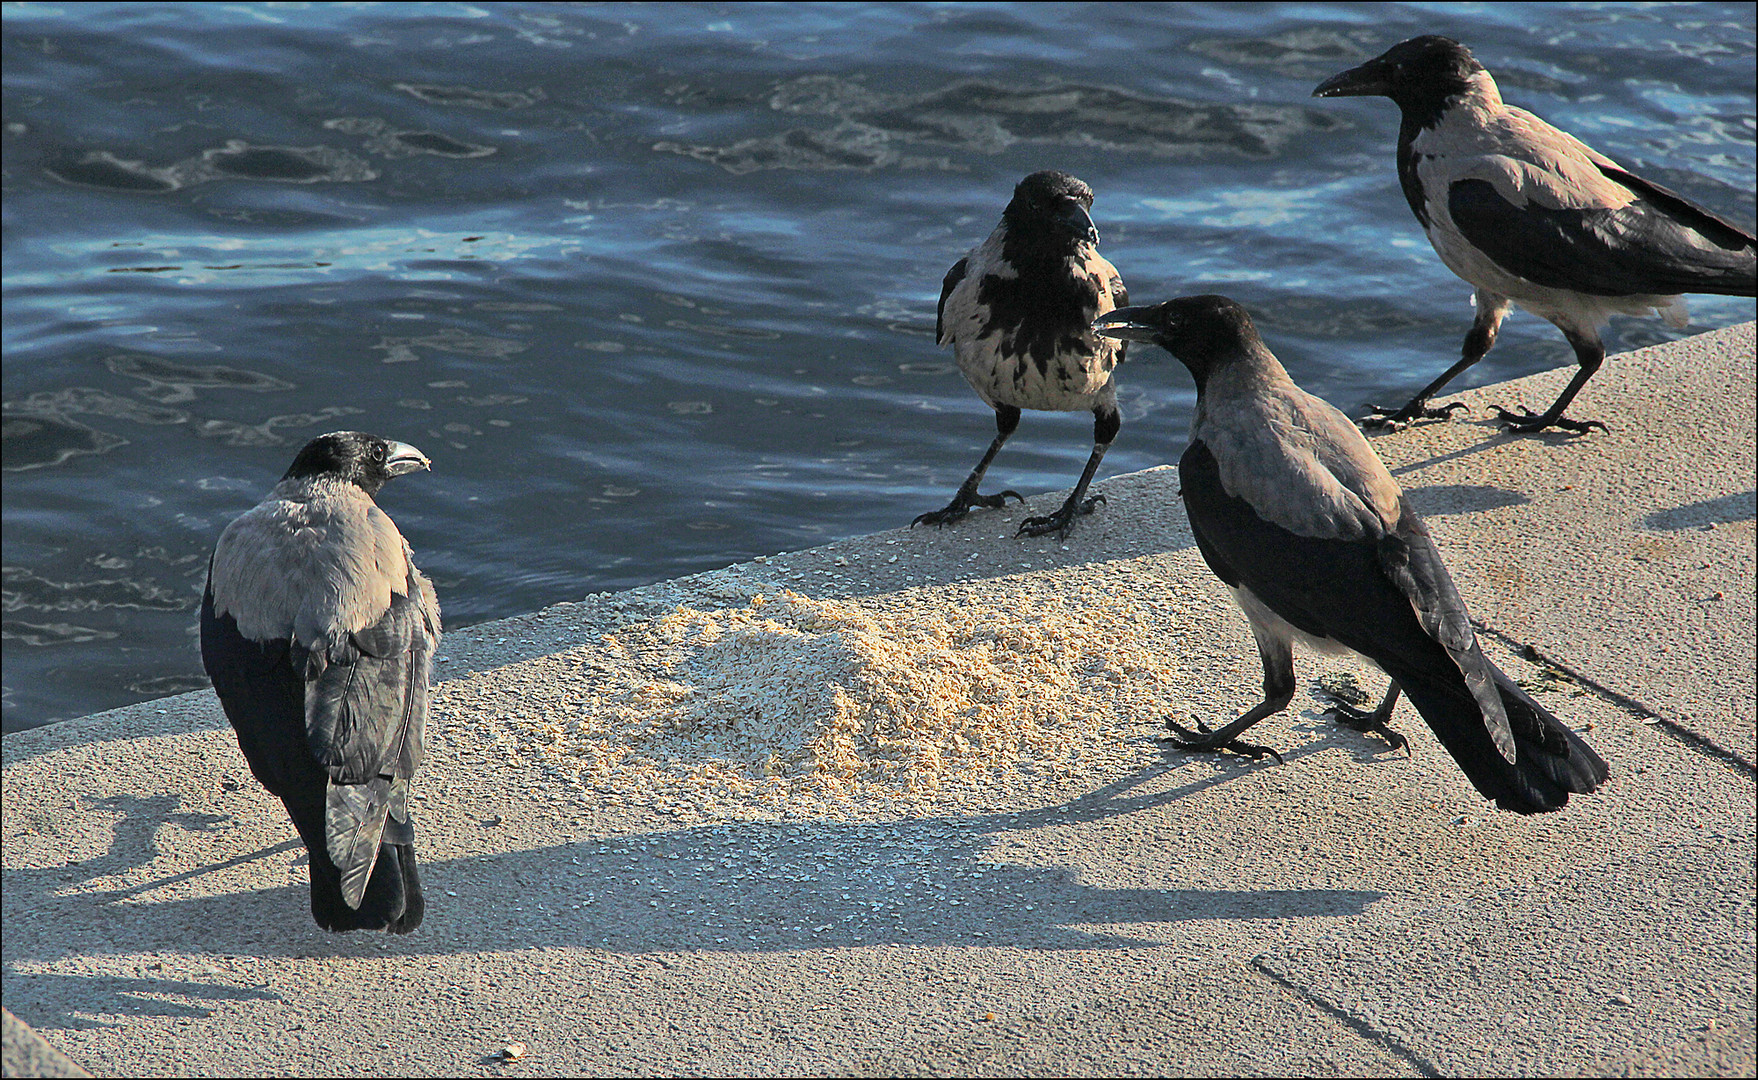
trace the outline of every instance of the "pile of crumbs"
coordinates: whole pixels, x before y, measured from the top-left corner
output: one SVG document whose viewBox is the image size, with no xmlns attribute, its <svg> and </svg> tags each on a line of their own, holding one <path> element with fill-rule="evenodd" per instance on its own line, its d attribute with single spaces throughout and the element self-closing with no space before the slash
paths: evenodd
<svg viewBox="0 0 1758 1080">
<path fill-rule="evenodd" d="M 1100 755 L 1136 761 L 1155 733 L 1151 717 L 1164 715 L 1162 662 L 1137 643 L 1138 620 L 1094 619 L 1094 608 L 1076 603 L 1027 612 L 944 603 L 883 610 L 845 599 L 813 599 L 784 589 L 774 596 L 754 595 L 746 606 L 710 611 L 681 606 L 656 619 L 625 623 L 590 651 L 615 658 L 627 677 L 592 676 L 602 691 L 539 702 L 510 722 L 509 762 L 541 763 L 548 775 L 598 791 L 682 798 L 697 808 L 722 800 L 905 801 L 955 798 L 993 786 L 1000 775 L 1016 781 L 1055 777 Z"/>
</svg>

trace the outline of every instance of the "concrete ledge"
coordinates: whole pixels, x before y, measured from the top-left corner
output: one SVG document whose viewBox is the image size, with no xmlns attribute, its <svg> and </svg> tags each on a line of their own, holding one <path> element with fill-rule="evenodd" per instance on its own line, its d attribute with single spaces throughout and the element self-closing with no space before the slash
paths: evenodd
<svg viewBox="0 0 1758 1080">
<path fill-rule="evenodd" d="M 0 1051 L 4 1064 L 3 1075 L 7 1077 L 90 1077 L 89 1073 L 44 1040 L 8 1010 L 0 1008 Z"/>
<path fill-rule="evenodd" d="M 411 939 L 319 933 L 306 914 L 303 855 L 282 813 L 251 779 L 211 694 L 187 694 L 4 738 L 5 1007 L 98 1073 L 617 1074 L 1476 1074 L 1749 1075 L 1754 1071 L 1755 781 L 1754 326 L 1749 324 L 1611 358 L 1571 411 L 1612 427 L 1584 438 L 1500 436 L 1486 406 L 1549 401 L 1566 370 L 1462 394 L 1472 418 L 1376 437 L 1375 445 L 1423 511 L 1498 664 L 1540 692 L 1613 764 L 1608 790 L 1537 819 L 1489 810 L 1409 709 L 1397 713 L 1415 756 L 1325 722 L 1312 695 L 1254 732 L 1288 759 L 1281 768 L 1166 753 L 1154 726 L 1168 713 L 1223 719 L 1256 700 L 1260 672 L 1245 624 L 1192 547 L 1170 468 L 1110 478 L 1109 501 L 1064 543 L 1012 539 L 1018 519 L 1049 504 L 976 515 L 953 528 L 862 537 L 450 633 L 418 816 L 430 917 Z M 952 768 L 938 791 L 830 793 L 783 774 L 730 786 L 687 751 L 640 785 L 589 752 L 642 734 L 642 690 L 695 677 L 674 662 L 701 642 L 654 630 L 682 609 L 722 621 L 786 590 L 878 638 L 948 616 L 1027 627 L 1042 662 L 1079 676 L 1043 690 L 1057 723 L 1030 748 Z M 1377 690 L 1382 678 L 1364 666 L 1301 653 L 1300 679 L 1344 673 Z M 511 1041 L 530 1049 L 516 1066 L 496 1056 Z"/>
</svg>

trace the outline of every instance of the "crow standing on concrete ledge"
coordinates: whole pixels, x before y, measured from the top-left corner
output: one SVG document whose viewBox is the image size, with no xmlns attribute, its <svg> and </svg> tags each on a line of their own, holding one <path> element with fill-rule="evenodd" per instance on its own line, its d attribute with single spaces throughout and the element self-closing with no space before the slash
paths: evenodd
<svg viewBox="0 0 1758 1080">
<path fill-rule="evenodd" d="M 1687 324 L 1684 293 L 1758 296 L 1758 243 L 1753 236 L 1659 185 L 1644 180 L 1529 112 L 1504 104 L 1493 78 L 1463 45 L 1442 36 L 1413 38 L 1317 87 L 1314 97 L 1387 95 L 1403 113 L 1397 148 L 1397 169 L 1405 197 L 1445 265 L 1476 288 L 1476 316 L 1459 361 L 1397 411 L 1376 408 L 1367 425 L 1399 427 L 1415 418 L 1443 417 L 1458 404 L 1429 409 L 1427 400 L 1488 352 L 1511 301 L 1557 325 L 1575 351 L 1580 370 L 1544 414 L 1497 412 L 1512 431 L 1533 433 L 1553 426 L 1579 432 L 1602 423 L 1564 419 L 1563 412 L 1604 360 L 1598 329 L 1612 313 L 1641 314 L 1655 308 L 1676 328 Z"/>
<path fill-rule="evenodd" d="M 973 507 L 1000 508 L 1008 495 L 1024 501 L 1015 491 L 983 496 L 977 490 L 989 464 L 1018 425 L 1021 410 L 1091 410 L 1094 415 L 1094 447 L 1078 483 L 1061 508 L 1051 516 L 1026 518 L 1018 535 L 1065 535 L 1078 515 L 1090 513 L 1104 497 L 1083 498 L 1103 456 L 1120 428 L 1112 369 L 1125 358 L 1123 345 L 1092 333 L 1092 319 L 1127 302 L 1127 292 L 1115 268 L 1097 252 L 1098 234 L 1089 214 L 1094 194 L 1084 182 L 1060 171 L 1040 171 L 1021 180 L 992 235 L 951 268 L 944 279 L 937 320 L 937 343 L 953 345 L 959 368 L 984 402 L 995 410 L 998 435 L 945 508 L 918 516 L 912 524 L 946 525 L 965 517 Z"/>
<path fill-rule="evenodd" d="M 1402 689 L 1479 792 L 1507 810 L 1528 813 L 1560 809 L 1572 793 L 1594 792 L 1608 776 L 1608 765 L 1588 746 L 1483 656 L 1462 602 L 1421 519 L 1356 427 L 1337 409 L 1298 388 L 1262 342 L 1244 308 L 1223 296 L 1179 298 L 1156 306 L 1121 309 L 1097 320 L 1100 333 L 1159 344 L 1185 363 L 1196 381 L 1198 400 L 1189 447 L 1179 461 L 1181 492 L 1197 543 L 1206 563 L 1233 591 L 1253 630 L 1264 669 L 1264 701 L 1218 731 L 1190 732 L 1167 720 L 1186 750 L 1233 749 L 1256 757 L 1273 751 L 1236 741 L 1254 723 L 1287 707 L 1295 690 L 1291 645 L 1298 638 L 1327 651 L 1353 650 L 1378 664 L 1394 681 L 1381 707 L 1369 715 L 1336 705 L 1338 717 L 1404 742 L 1384 726 Z"/>
<path fill-rule="evenodd" d="M 392 476 L 429 467 L 428 459 L 413 447 L 357 432 L 335 432 L 306 443 L 269 497 L 226 527 L 211 559 L 201 616 L 202 659 L 252 772 L 267 789 L 283 801 L 310 855 L 312 917 L 331 931 L 367 929 L 406 933 L 418 928 L 424 914 L 408 799 L 409 781 L 423 756 L 431 655 L 440 638 L 440 611 L 431 583 L 416 569 L 408 543 L 371 498 Z"/>
</svg>

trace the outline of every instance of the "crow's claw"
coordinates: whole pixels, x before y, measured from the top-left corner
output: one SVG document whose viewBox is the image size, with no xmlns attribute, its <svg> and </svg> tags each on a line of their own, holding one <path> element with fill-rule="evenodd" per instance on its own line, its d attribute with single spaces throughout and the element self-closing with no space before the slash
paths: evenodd
<svg viewBox="0 0 1758 1080">
<path fill-rule="evenodd" d="M 1104 494 L 1096 494 L 1078 505 L 1069 502 L 1053 515 L 1023 519 L 1015 536 L 1042 536 L 1054 533 L 1060 537 L 1066 536 L 1076 517 L 1092 513 L 1099 504 L 1106 502 Z"/>
<path fill-rule="evenodd" d="M 921 514 L 912 521 L 911 528 L 918 524 L 925 524 L 943 527 L 962 519 L 975 507 L 998 509 L 1005 507 L 1007 497 L 1011 497 L 1024 504 L 1025 500 L 1020 494 L 1010 489 L 993 495 L 987 495 L 959 493 L 949 505 L 939 510 Z"/>
<path fill-rule="evenodd" d="M 1440 406 L 1431 407 L 1420 401 L 1412 401 L 1403 407 L 1395 410 L 1375 405 L 1369 406 L 1372 415 L 1362 418 L 1358 423 L 1361 428 L 1384 430 L 1394 432 L 1403 430 L 1413 421 L 1419 419 L 1435 419 L 1450 420 L 1452 413 L 1458 410 L 1468 410 L 1469 406 L 1462 402 L 1453 402 Z"/>
<path fill-rule="evenodd" d="M 1377 733 L 1387 740 L 1392 750 L 1403 749 L 1409 757 L 1414 757 L 1409 739 L 1388 726 L 1379 712 L 1359 709 L 1332 695 L 1327 695 L 1332 702 L 1323 716 L 1356 731 Z"/>
<path fill-rule="evenodd" d="M 1202 721 L 1197 722 L 1198 731 L 1192 731 L 1167 718 L 1164 725 L 1174 734 L 1159 740 L 1175 749 L 1191 752 L 1216 753 L 1231 751 L 1255 761 L 1267 756 L 1274 758 L 1278 765 L 1286 763 L 1275 749 L 1235 739 L 1223 742 L 1216 739 L 1215 734 Z"/>
<path fill-rule="evenodd" d="M 1578 421 L 1559 416 L 1550 420 L 1522 406 L 1518 414 L 1497 406 L 1496 411 L 1499 419 L 1509 433 L 1520 434 L 1537 433 L 1552 427 L 1559 428 L 1582 435 L 1592 429 L 1609 430 L 1604 423 L 1596 420 Z"/>
</svg>

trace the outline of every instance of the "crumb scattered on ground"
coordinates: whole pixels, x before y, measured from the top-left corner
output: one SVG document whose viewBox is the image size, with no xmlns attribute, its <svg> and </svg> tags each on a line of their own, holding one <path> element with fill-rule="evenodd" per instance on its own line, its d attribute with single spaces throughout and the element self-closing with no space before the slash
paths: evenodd
<svg viewBox="0 0 1758 1080">
<path fill-rule="evenodd" d="M 599 641 L 546 659 L 559 666 L 554 681 L 529 680 L 516 691 L 524 702 L 501 717 L 455 702 L 466 718 L 488 721 L 510 764 L 594 792 L 605 802 L 628 798 L 708 812 L 736 803 L 900 810 L 912 803 L 988 801 L 1024 783 L 1043 785 L 1108 755 L 1137 768 L 1159 757 L 1151 747 L 1168 709 L 1189 707 L 1172 692 L 1157 605 L 1074 596 L 1026 612 L 973 604 L 901 604 L 849 598 L 816 599 L 783 588 L 747 596 L 743 604 L 710 611 L 682 604 L 657 617 L 625 622 Z"/>
</svg>

